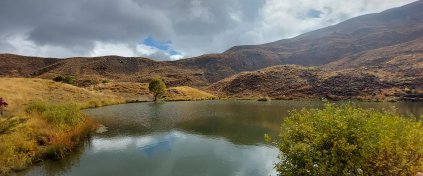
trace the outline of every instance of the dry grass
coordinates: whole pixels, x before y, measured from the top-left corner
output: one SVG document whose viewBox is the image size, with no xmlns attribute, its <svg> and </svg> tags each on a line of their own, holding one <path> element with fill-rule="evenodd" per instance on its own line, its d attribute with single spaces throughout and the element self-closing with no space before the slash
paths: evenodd
<svg viewBox="0 0 423 176">
<path fill-rule="evenodd" d="M 108 83 L 98 84 L 90 87 L 90 89 L 100 92 L 104 94 L 112 94 L 117 96 L 124 97 L 128 101 L 152 101 L 153 95 L 149 92 L 147 83 L 122 82 L 110 82 Z M 168 87 L 167 93 L 164 97 L 164 100 L 171 101 L 179 101 L 200 100 L 207 100 L 214 99 L 217 97 L 210 93 L 194 88 L 186 86 L 182 86 L 178 87 Z"/>
<path fill-rule="evenodd" d="M 112 94 L 105 94 L 73 86 L 68 84 L 58 83 L 53 81 L 41 79 L 19 78 L 0 78 L 0 97 L 2 97 L 9 103 L 8 114 L 11 115 L 21 114 L 22 107 L 23 107 L 31 101 L 35 101 L 40 100 L 51 103 L 63 104 L 64 103 L 73 103 L 80 104 L 83 108 L 90 107 L 95 107 L 98 105 L 104 105 L 115 104 L 124 102 L 124 99 Z M 92 104 L 98 104 L 95 106 Z"/>
<path fill-rule="evenodd" d="M 0 175 L 5 175 L 15 170 L 24 169 L 35 161 L 41 160 L 47 158 L 60 158 L 64 156 L 69 152 L 87 136 L 95 124 L 91 119 L 84 116 L 79 110 L 82 108 L 96 107 L 120 103 L 125 103 L 124 99 L 112 94 L 105 94 L 61 83 L 57 83 L 49 80 L 22 78 L 0 78 L 0 97 L 2 97 L 7 101 L 10 106 L 6 108 L 6 117 L 0 117 Z M 49 103 L 40 103 L 42 101 Z"/>
<path fill-rule="evenodd" d="M 39 115 L 31 114 L 26 117 L 14 117 L 7 120 L 8 121 L 12 120 L 25 121 L 25 123 L 21 123 L 16 126 L 9 129 L 0 134 L 0 158 L 0 175 L 6 175 L 12 171 L 24 169 L 34 162 L 50 158 L 62 158 L 67 154 L 85 138 L 95 126 L 95 123 L 89 118 L 85 118 L 80 123 L 69 126 L 59 126 L 48 122 Z"/>
<path fill-rule="evenodd" d="M 146 101 L 150 100 L 151 96 L 148 89 L 148 85 L 147 83 L 125 82 L 107 82 L 109 83 L 104 83 L 93 85 L 88 89 L 103 93 L 104 94 L 111 94 L 119 96 L 124 98 L 125 100 L 130 101 Z"/>
<path fill-rule="evenodd" d="M 167 90 L 167 94 L 165 95 L 164 99 L 170 101 L 177 101 L 196 100 L 209 100 L 218 98 L 214 95 L 204 91 L 190 87 L 186 86 L 183 86 L 179 87 L 172 87 Z"/>
</svg>

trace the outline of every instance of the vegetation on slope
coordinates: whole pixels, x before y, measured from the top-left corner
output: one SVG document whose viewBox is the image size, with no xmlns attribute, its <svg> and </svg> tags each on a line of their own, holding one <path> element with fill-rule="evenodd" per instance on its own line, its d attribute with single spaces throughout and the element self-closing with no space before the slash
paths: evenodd
<svg viewBox="0 0 423 176">
<path fill-rule="evenodd" d="M 338 71 L 330 70 L 326 70 L 314 67 L 306 67 L 294 65 L 279 65 L 252 72 L 244 72 L 215 83 L 208 87 L 208 90 L 216 92 L 224 97 L 226 96 L 239 98 L 268 96 L 274 99 L 313 99 L 324 98 L 337 100 L 338 99 L 348 99 L 352 98 L 356 99 L 373 100 L 400 99 L 406 95 L 423 91 L 421 87 L 423 76 L 417 74 L 397 76 L 387 71 L 380 69 L 361 68 L 355 69 L 347 69 Z"/>
<path fill-rule="evenodd" d="M 414 175 L 423 169 L 423 123 L 404 118 L 390 112 L 380 112 L 358 108 L 350 105 L 337 106 L 327 103 L 323 110 L 314 109 L 297 111 L 291 112 L 290 116 L 283 121 L 279 141 L 280 157 L 280 162 L 276 166 L 278 172 L 282 175 Z"/>
<path fill-rule="evenodd" d="M 177 101 L 196 100 L 212 100 L 217 98 L 216 96 L 212 94 L 201 90 L 186 86 L 182 86 L 178 87 L 173 87 L 169 88 L 167 92 L 169 92 L 165 95 L 164 99 L 170 101 Z"/>
<path fill-rule="evenodd" d="M 94 85 L 90 87 L 90 89 L 107 94 L 113 94 L 125 98 L 128 102 L 143 101 L 152 101 L 154 97 L 149 91 L 147 83 L 122 82 L 113 82 L 101 84 Z M 179 101 L 186 100 L 184 101 L 195 100 L 205 100 L 214 99 L 217 97 L 212 94 L 205 91 L 187 86 L 180 86 L 176 87 L 168 87 L 167 92 L 163 97 L 164 100 L 171 101 Z"/>
<path fill-rule="evenodd" d="M 26 113 L 6 119 L 0 119 L 0 151 L 0 175 L 8 174 L 10 171 L 23 169 L 34 162 L 50 158 L 58 159 L 63 157 L 82 141 L 91 131 L 95 126 L 94 122 L 89 118 L 85 117 L 80 111 L 80 109 L 76 104 L 53 105 L 41 102 L 31 102 L 26 109 Z"/>
<path fill-rule="evenodd" d="M 91 119 L 84 116 L 80 111 L 81 108 L 96 107 L 110 104 L 123 103 L 123 99 L 116 96 L 103 94 L 76 87 L 71 85 L 53 82 L 49 80 L 18 78 L 0 78 L 0 97 L 2 97 L 8 102 L 9 106 L 4 117 L 0 117 L 0 175 L 5 175 L 14 170 L 18 170 L 23 169 L 32 163 L 48 158 L 61 158 L 69 152 L 85 138 L 94 127 L 94 123 Z"/>
<path fill-rule="evenodd" d="M 0 96 L 7 100 L 9 104 L 8 111 L 9 114 L 21 114 L 25 106 L 32 100 L 41 100 L 46 102 L 59 104 L 68 103 L 75 103 L 84 108 L 94 107 L 95 104 L 99 105 L 99 104 L 103 105 L 123 103 L 124 99 L 118 96 L 111 94 L 105 94 L 73 86 L 68 84 L 58 83 L 50 80 L 22 78 L 0 78 Z"/>
</svg>

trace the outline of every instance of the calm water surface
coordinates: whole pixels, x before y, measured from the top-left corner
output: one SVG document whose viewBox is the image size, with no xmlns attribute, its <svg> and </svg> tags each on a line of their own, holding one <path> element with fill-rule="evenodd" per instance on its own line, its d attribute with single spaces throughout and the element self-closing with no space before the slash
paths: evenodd
<svg viewBox="0 0 423 176">
<path fill-rule="evenodd" d="M 25 175 L 41 175 L 110 176 L 121 175 L 130 176 L 134 175 L 157 176 L 197 176 L 202 175 L 237 176 L 253 176 L 276 175 L 273 165 L 277 160 L 278 151 L 276 147 L 263 144 L 263 134 L 267 133 L 273 136 L 277 136 L 281 122 L 288 114 L 289 110 L 313 107 L 318 108 L 322 107 L 322 102 L 316 101 L 274 101 L 268 102 L 246 101 L 200 101 L 194 102 L 140 103 L 111 106 L 95 109 L 85 110 L 85 113 L 95 118 L 101 123 L 108 127 L 108 131 L 102 134 L 96 134 L 77 150 L 68 157 L 59 161 L 47 161 L 20 174 Z M 390 110 L 394 109 L 404 115 L 423 115 L 423 103 L 371 103 L 361 102 L 356 104 L 360 107 Z"/>
</svg>

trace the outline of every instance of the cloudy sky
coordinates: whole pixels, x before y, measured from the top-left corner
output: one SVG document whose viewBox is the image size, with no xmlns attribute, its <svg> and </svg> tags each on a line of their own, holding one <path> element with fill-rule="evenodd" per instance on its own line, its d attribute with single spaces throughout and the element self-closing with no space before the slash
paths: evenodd
<svg viewBox="0 0 423 176">
<path fill-rule="evenodd" d="M 234 45 L 259 44 L 292 37 L 302 33 L 337 23 L 352 17 L 364 14 L 377 12 L 409 3 L 416 0 L 267 0 L 0 0 L 0 53 L 10 53 L 35 56 L 52 57 L 97 56 L 105 55 L 142 56 L 160 60 L 172 60 L 204 54 L 222 52 Z"/>
</svg>

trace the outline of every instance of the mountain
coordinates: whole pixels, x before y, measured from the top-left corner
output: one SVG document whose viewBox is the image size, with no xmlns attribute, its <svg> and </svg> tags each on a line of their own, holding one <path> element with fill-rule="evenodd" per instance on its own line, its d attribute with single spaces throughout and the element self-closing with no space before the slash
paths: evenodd
<svg viewBox="0 0 423 176">
<path fill-rule="evenodd" d="M 282 64 L 296 64 L 309 66 L 312 65 L 323 65 L 338 59 L 364 51 L 411 41 L 423 36 L 423 1 L 421 0 L 401 7 L 392 9 L 379 13 L 365 15 L 350 19 L 333 26 L 328 27 L 300 35 L 291 39 L 285 39 L 261 45 L 243 46 L 237 46 L 230 49 L 224 53 L 236 53 L 245 57 L 254 57 L 265 61 L 276 62 Z"/>
<path fill-rule="evenodd" d="M 387 10 L 383 12 L 356 17 L 338 24 L 300 35 L 294 38 L 281 40 L 270 43 L 259 45 L 235 46 L 221 54 L 213 55 L 206 55 L 195 58 L 188 59 L 188 62 L 201 63 L 207 63 L 206 68 L 206 79 L 212 83 L 239 72 L 246 71 L 252 71 L 271 66 L 283 64 L 295 64 L 307 66 L 319 66 L 366 51 L 413 41 L 423 36 L 423 0 L 422 0 L 400 7 Z"/>
<path fill-rule="evenodd" d="M 0 76 L 38 77 L 51 79 L 59 75 L 75 75 L 78 79 L 78 84 L 85 86 L 108 80 L 135 82 L 146 82 L 153 77 L 162 77 L 169 86 L 179 86 L 184 85 L 198 87 L 210 86 L 210 90 L 220 90 L 222 94 L 237 95 L 242 91 L 231 92 L 236 80 L 246 90 L 262 90 L 252 88 L 258 85 L 250 80 L 259 75 L 263 75 L 263 80 L 257 80 L 259 85 L 270 85 L 275 81 L 280 82 L 286 73 L 318 75 L 311 79 L 303 77 L 295 81 L 283 82 L 285 86 L 300 86 L 298 82 L 312 82 L 302 85 L 311 88 L 324 87 L 323 82 L 330 75 L 335 76 L 333 80 L 337 83 L 342 83 L 351 79 L 368 87 L 375 82 L 359 82 L 363 79 L 357 73 L 372 75 L 380 81 L 382 85 L 389 84 L 397 85 L 398 89 L 409 89 L 418 86 L 422 73 L 423 11 L 423 0 L 419 0 L 413 3 L 379 13 L 364 15 L 347 20 L 338 24 L 303 34 L 293 38 L 260 45 L 236 46 L 220 54 L 207 54 L 202 56 L 174 61 L 159 62 L 139 57 L 129 57 L 109 56 L 86 58 L 81 57 L 62 59 L 29 57 L 6 54 L 0 54 Z M 307 95 L 323 95 L 325 91 L 319 89 L 318 92 L 311 92 Z M 296 64 L 301 66 L 282 66 L 270 67 L 283 64 Z M 274 94 L 267 90 L 263 90 L 269 95 L 285 95 L 285 93 Z M 395 82 L 404 80 L 408 83 L 399 85 Z M 319 66 L 317 68 L 308 68 L 302 66 Z M 245 71 L 251 71 L 246 75 L 257 75 L 255 76 L 246 76 Z M 260 69 L 265 69 L 256 72 L 252 72 Z M 369 79 L 366 75 L 364 80 Z"/>
</svg>

